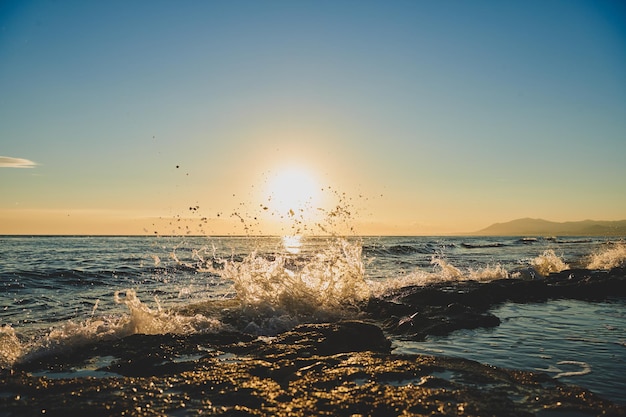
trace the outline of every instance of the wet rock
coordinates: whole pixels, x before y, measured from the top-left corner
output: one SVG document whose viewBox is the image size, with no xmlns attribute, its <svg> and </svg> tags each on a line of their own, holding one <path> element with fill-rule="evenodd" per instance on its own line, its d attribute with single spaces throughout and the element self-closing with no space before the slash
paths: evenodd
<svg viewBox="0 0 626 417">
<path fill-rule="evenodd" d="M 82 367 L 94 358 L 115 357 L 114 363 L 100 370 L 130 376 L 137 376 L 159 374 L 166 373 L 170 363 L 182 363 L 179 358 L 191 355 L 199 356 L 215 351 L 221 347 L 239 343 L 246 343 L 256 340 L 253 336 L 234 331 L 223 331 L 218 333 L 213 333 L 186 335 L 167 334 L 157 335 L 136 334 L 120 339 L 107 342 L 103 341 L 57 352 L 52 352 L 46 355 L 35 355 L 31 360 L 17 364 L 13 369 L 33 372 L 42 370 L 60 373 L 69 372 L 73 369 Z M 180 371 L 180 366 L 173 371 Z"/>
<path fill-rule="evenodd" d="M 378 326 L 360 321 L 342 321 L 337 323 L 309 324 L 298 326 L 291 331 L 278 336 L 276 342 L 291 346 L 299 346 L 315 355 L 332 355 L 337 353 L 363 351 L 390 352 L 391 344 Z"/>
<path fill-rule="evenodd" d="M 593 301 L 626 296 L 626 271 L 622 268 L 616 268 L 610 271 L 596 271 L 583 269 L 567 270 L 538 279 L 520 278 L 501 279 L 488 282 L 467 281 L 436 283 L 423 286 L 409 286 L 394 291 L 381 298 L 370 300 L 364 308 L 372 319 L 379 320 L 390 333 L 405 335 L 417 340 L 422 340 L 428 335 L 445 335 L 455 330 L 482 327 L 493 327 L 499 325 L 499 319 L 488 312 L 490 308 L 505 302 L 516 302 L 520 303 L 539 302 L 562 298 Z"/>
<path fill-rule="evenodd" d="M 378 323 L 387 331 L 419 339 L 431 334 L 445 334 L 460 328 L 497 326 L 500 320 L 487 311 L 493 306 L 506 301 L 535 302 L 558 298 L 593 300 L 626 296 L 626 274 L 622 268 L 609 271 L 569 270 L 540 279 L 512 279 L 481 283 L 472 281 L 403 288 L 367 303 L 363 309 L 369 321 L 344 321 L 301 325 L 271 338 L 259 338 L 236 331 L 190 335 L 136 335 L 113 341 L 103 341 L 69 352 L 36 357 L 9 370 L 0 370 L 0 415 L 7 417 L 41 415 L 139 416 L 200 415 L 237 416 L 374 416 L 407 415 L 546 417 L 573 415 L 580 416 L 626 416 L 626 407 L 610 402 L 582 388 L 564 384 L 546 374 L 502 369 L 468 360 L 424 355 L 395 355 L 390 352 L 390 344 Z M 88 367 L 105 360 L 89 375 Z"/>
<path fill-rule="evenodd" d="M 0 409 L 5 416 L 59 415 L 134 416 L 198 415 L 241 416 L 306 416 L 310 415 L 345 416 L 435 415 L 464 416 L 514 416 L 587 415 L 626 416 L 626 408 L 607 401 L 582 388 L 564 385 L 543 374 L 506 370 L 462 359 L 445 358 L 422 355 L 397 355 L 367 350 L 297 358 L 284 354 L 291 349 L 288 343 L 270 343 L 272 349 L 229 361 L 214 357 L 207 357 L 194 361 L 195 368 L 161 376 L 51 379 L 17 371 L 0 371 Z"/>
<path fill-rule="evenodd" d="M 348 320 L 335 323 L 304 324 L 296 326 L 293 330 L 280 334 L 273 338 L 261 340 L 246 344 L 240 344 L 222 348 L 239 355 L 276 356 L 296 358 L 309 357 L 317 355 L 332 355 L 347 352 L 365 351 L 386 352 L 391 351 L 391 343 L 386 337 L 380 327 L 369 323 L 353 320 Z"/>
</svg>

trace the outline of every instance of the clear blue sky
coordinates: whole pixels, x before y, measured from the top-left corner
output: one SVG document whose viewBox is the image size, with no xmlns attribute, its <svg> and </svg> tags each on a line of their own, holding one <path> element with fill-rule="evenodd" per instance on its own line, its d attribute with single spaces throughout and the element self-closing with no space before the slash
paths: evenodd
<svg viewBox="0 0 626 417">
<path fill-rule="evenodd" d="M 136 231 L 151 228 L 151 217 L 187 216 L 188 207 L 198 205 L 203 215 L 215 221 L 210 232 L 226 232 L 230 226 L 218 223 L 243 202 L 253 208 L 268 177 L 291 165 L 305 169 L 318 185 L 358 195 L 356 222 L 364 233 L 441 233 L 472 230 L 520 217 L 539 217 L 555 221 L 626 219 L 626 3 L 618 1 L 231 1 L 0 1 L 0 157 L 0 229 L 0 233 Z"/>
</svg>

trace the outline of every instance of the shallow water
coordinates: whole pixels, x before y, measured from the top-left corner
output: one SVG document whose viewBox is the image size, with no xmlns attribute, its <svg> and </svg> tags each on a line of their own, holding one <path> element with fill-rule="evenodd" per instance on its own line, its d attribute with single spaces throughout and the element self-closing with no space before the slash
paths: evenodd
<svg viewBox="0 0 626 417">
<path fill-rule="evenodd" d="M 395 344 L 397 353 L 421 353 L 461 357 L 500 367 L 544 372 L 564 382 L 586 387 L 595 392 L 622 404 L 626 404 L 626 324 L 626 300 L 618 300 L 592 303 L 574 300 L 555 300 L 547 303 L 534 303 L 526 304 L 506 303 L 490 311 L 503 321 L 498 327 L 487 329 L 461 330 L 444 337 L 428 337 L 426 341 L 420 342 L 397 340 Z"/>
</svg>

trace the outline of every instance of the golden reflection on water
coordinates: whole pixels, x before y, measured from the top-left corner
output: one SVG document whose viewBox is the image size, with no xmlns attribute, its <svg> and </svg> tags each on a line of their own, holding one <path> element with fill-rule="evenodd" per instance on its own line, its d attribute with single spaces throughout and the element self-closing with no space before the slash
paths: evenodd
<svg viewBox="0 0 626 417">
<path fill-rule="evenodd" d="M 290 236 L 282 236 L 282 242 L 283 246 L 286 251 L 292 254 L 299 254 L 301 250 L 302 244 L 302 236 L 298 235 L 292 235 Z"/>
</svg>

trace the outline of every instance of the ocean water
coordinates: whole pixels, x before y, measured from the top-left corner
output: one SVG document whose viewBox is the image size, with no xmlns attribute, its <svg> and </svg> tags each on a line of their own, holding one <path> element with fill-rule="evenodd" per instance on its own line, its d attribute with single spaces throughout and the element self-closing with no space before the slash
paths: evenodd
<svg viewBox="0 0 626 417">
<path fill-rule="evenodd" d="M 87 343 L 104 341 L 136 333 L 177 333 L 212 332 L 231 325 L 251 334 L 272 335 L 306 321 L 324 321 L 359 316 L 358 302 L 400 286 L 472 279 L 482 281 L 532 274 L 538 277 L 570 268 L 609 269 L 626 264 L 626 244 L 622 239 L 598 237 L 347 237 L 224 237 L 162 236 L 140 237 L 38 236 L 0 236 L 0 367 L 7 368 L 38 355 Z M 395 352 L 458 356 L 508 368 L 545 372 L 563 381 L 582 386 L 616 402 L 626 405 L 626 299 L 616 298 L 595 302 L 564 300 L 525 304 L 503 303 L 490 310 L 503 321 L 497 328 L 458 331 L 444 337 L 430 337 L 422 342 L 393 338 Z M 213 306 L 229 305 L 239 317 L 230 323 L 222 323 Z"/>
</svg>

